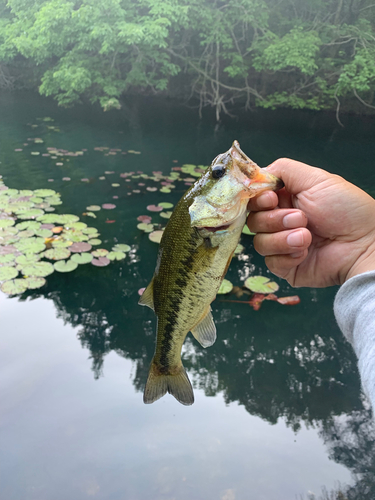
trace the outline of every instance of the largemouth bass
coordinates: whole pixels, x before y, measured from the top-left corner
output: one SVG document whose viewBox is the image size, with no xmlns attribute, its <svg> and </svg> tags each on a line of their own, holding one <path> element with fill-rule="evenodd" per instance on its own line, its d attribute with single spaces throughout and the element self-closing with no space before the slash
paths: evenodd
<svg viewBox="0 0 375 500">
<path fill-rule="evenodd" d="M 183 343 L 189 331 L 204 348 L 210 346 L 216 341 L 216 330 L 211 311 L 210 303 L 214 300 L 226 273 L 246 221 L 248 200 L 266 190 L 278 190 L 284 185 L 278 178 L 260 168 L 242 152 L 238 142 L 234 141 L 232 147 L 226 152 L 217 156 L 207 170 L 184 195 L 176 206 L 161 239 L 155 272 L 153 278 L 141 297 L 139 304 L 153 308 L 157 317 L 157 337 L 155 353 L 151 365 L 144 393 L 144 403 L 152 403 L 169 392 L 183 405 L 191 405 L 194 401 L 193 389 L 181 361 L 181 351 Z"/>
</svg>

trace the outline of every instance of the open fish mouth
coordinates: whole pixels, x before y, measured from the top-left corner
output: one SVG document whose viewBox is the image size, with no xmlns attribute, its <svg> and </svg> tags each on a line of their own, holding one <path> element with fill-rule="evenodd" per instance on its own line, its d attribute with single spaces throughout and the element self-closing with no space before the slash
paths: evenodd
<svg viewBox="0 0 375 500">
<path fill-rule="evenodd" d="M 201 226 L 203 227 L 198 227 L 198 229 L 203 229 L 209 232 L 213 232 L 212 233 L 220 231 L 224 231 L 228 229 L 230 227 L 231 223 L 227 223 L 227 224 L 219 226 L 213 227 Z"/>
</svg>

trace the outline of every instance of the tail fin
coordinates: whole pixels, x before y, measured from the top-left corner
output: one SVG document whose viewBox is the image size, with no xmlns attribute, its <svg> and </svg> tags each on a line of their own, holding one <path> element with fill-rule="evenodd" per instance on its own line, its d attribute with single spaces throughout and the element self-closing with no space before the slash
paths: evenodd
<svg viewBox="0 0 375 500">
<path fill-rule="evenodd" d="M 182 363 L 177 369 L 175 374 L 162 375 L 159 371 L 153 361 L 151 364 L 149 373 L 144 392 L 144 396 L 143 399 L 145 404 L 150 404 L 161 398 L 168 392 L 175 397 L 178 401 L 184 405 L 192 405 L 194 402 L 194 396 L 191 384 Z"/>
</svg>

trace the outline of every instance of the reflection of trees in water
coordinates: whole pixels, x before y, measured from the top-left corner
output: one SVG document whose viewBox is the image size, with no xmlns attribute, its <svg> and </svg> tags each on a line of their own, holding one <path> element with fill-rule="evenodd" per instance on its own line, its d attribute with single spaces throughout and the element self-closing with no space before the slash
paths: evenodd
<svg viewBox="0 0 375 500">
<path fill-rule="evenodd" d="M 351 346 L 344 340 L 335 323 L 333 316 L 322 303 L 332 304 L 332 291 L 321 291 L 318 303 L 310 300 L 309 292 L 305 291 L 301 305 L 292 309 L 268 302 L 257 313 L 245 304 L 231 304 L 231 309 L 222 297 L 214 303 L 214 315 L 218 328 L 218 339 L 211 348 L 204 350 L 192 338 L 188 338 L 184 347 L 184 364 L 192 375 L 194 385 L 204 390 L 208 397 L 222 392 L 226 403 L 237 402 L 245 407 L 248 412 L 272 423 L 283 417 L 294 430 L 298 430 L 302 420 L 307 425 L 317 425 L 333 459 L 349 468 L 358 478 L 357 484 L 348 490 L 348 500 L 366 500 L 375 498 L 375 458 L 374 433 L 370 411 L 363 407 L 355 359 Z M 89 267 L 77 270 L 76 280 L 63 275 L 49 277 L 48 286 L 43 290 L 26 293 L 22 298 L 43 296 L 54 301 L 58 316 L 79 329 L 78 336 L 82 345 L 90 351 L 94 375 L 97 379 L 102 374 L 105 355 L 114 349 L 118 354 L 134 361 L 135 369 L 133 384 L 138 391 L 143 390 L 154 349 L 156 319 L 150 310 L 137 306 L 138 296 L 134 282 L 140 280 L 137 266 L 116 265 L 91 273 Z"/>
</svg>

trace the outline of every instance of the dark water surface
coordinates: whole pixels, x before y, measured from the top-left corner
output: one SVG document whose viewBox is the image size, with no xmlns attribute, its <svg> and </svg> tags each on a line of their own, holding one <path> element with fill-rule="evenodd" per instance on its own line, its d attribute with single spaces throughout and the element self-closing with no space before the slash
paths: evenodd
<svg viewBox="0 0 375 500">
<path fill-rule="evenodd" d="M 1 500 L 55 500 L 96 498 L 106 500 L 204 500 L 294 500 L 337 487 L 338 483 L 352 486 L 350 498 L 373 499 L 375 461 L 371 416 L 361 392 L 355 357 L 336 326 L 332 310 L 335 289 L 297 290 L 302 302 L 293 308 L 267 301 L 258 312 L 245 304 L 229 303 L 223 295 L 212 304 L 219 340 L 206 351 L 189 336 L 184 347 L 184 363 L 195 387 L 196 403 L 185 408 L 168 395 L 150 407 L 142 403 L 142 393 L 154 347 L 155 318 L 151 310 L 137 306 L 138 290 L 149 282 L 154 269 L 158 246 L 136 227 L 138 215 L 148 214 L 145 206 L 162 201 L 177 202 L 186 187 L 180 182 L 172 193 L 148 192 L 137 178 L 128 183 L 118 174 L 133 171 L 169 173 L 173 165 L 207 164 L 238 138 L 244 151 L 263 167 L 280 156 L 289 156 L 338 173 L 375 195 L 374 140 L 375 127 L 372 120 L 344 117 L 345 129 L 341 129 L 331 117 L 303 113 L 255 113 L 239 120 L 226 121 L 218 128 L 208 117 L 200 122 L 195 111 L 161 102 L 129 101 L 120 112 L 102 114 L 97 108 L 81 107 L 61 111 L 51 101 L 27 94 L 0 94 L 0 173 L 9 187 L 23 189 L 51 188 L 61 193 L 63 204 L 56 211 L 80 215 L 83 221 L 99 229 L 105 249 L 120 241 L 133 247 L 125 260 L 100 269 L 86 264 L 72 273 L 50 275 L 44 288 L 9 299 L 0 291 L 0 411 L 1 425 L 0 468 Z M 232 263 L 227 277 L 238 286 L 251 274 L 268 274 L 261 257 L 254 254 L 251 236 L 242 236 L 245 252 Z M 81 216 L 89 204 L 116 203 L 116 210 L 97 212 L 97 220 Z M 80 157 L 42 157 L 49 147 L 85 152 Z M 297 293 L 279 280 L 281 296 Z M 93 149 L 102 146 L 122 150 L 115 155 Z M 51 116 L 53 123 L 36 119 Z M 121 153 L 135 149 L 142 154 Z M 156 213 L 152 220 L 164 222 Z M 45 142 L 33 144 L 37 136 Z"/>
</svg>

